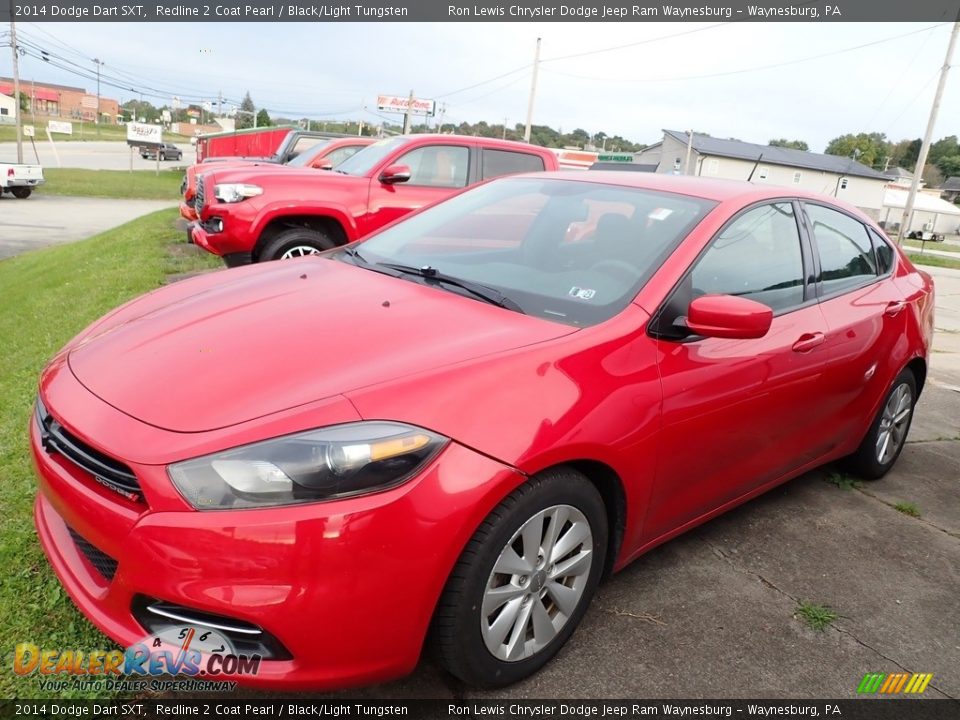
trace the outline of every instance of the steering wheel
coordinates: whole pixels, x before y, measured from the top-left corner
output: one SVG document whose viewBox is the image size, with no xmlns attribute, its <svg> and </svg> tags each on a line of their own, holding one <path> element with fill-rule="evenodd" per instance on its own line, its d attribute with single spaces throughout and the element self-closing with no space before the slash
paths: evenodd
<svg viewBox="0 0 960 720">
<path fill-rule="evenodd" d="M 637 268 L 625 261 L 617 259 L 602 259 L 592 265 L 590 269 L 594 271 L 602 272 L 614 278 L 623 280 L 631 284 L 636 281 L 640 274 Z"/>
</svg>

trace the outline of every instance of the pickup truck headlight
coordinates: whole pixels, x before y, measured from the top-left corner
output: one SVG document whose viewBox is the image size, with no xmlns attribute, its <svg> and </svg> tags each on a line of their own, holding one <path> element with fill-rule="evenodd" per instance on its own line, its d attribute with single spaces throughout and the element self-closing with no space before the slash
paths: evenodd
<svg viewBox="0 0 960 720">
<path fill-rule="evenodd" d="M 398 423 L 377 421 L 344 424 L 273 439 L 171 465 L 168 469 L 169 476 L 183 497 L 198 510 L 234 509 L 307 503 L 340 498 L 388 489 L 408 480 L 446 445 L 449 439 L 418 427 Z"/>
<path fill-rule="evenodd" d="M 239 202 L 245 199 L 263 194 L 263 188 L 259 186 L 251 184 L 227 184 L 217 184 L 214 189 L 214 196 L 222 202 L 229 203 L 234 203 Z"/>
</svg>

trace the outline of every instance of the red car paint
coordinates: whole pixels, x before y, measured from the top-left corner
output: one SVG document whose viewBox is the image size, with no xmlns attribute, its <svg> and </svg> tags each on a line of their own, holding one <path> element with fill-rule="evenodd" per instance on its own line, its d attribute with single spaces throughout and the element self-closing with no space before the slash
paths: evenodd
<svg viewBox="0 0 960 720">
<path fill-rule="evenodd" d="M 319 174 L 301 170 L 277 173 L 276 168 L 264 167 L 232 171 L 215 166 L 204 174 L 205 189 L 202 207 L 195 207 L 201 222 L 193 228 L 192 239 L 196 244 L 214 254 L 223 256 L 228 265 L 238 265 L 260 260 L 260 252 L 277 231 L 290 227 L 306 226 L 321 229 L 339 245 L 359 239 L 417 209 L 447 198 L 469 185 L 497 176 L 483 171 L 485 151 L 506 152 L 541 161 L 539 169 L 550 171 L 559 167 L 556 155 L 548 149 L 511 141 L 467 136 L 423 134 L 387 139 L 398 145 L 361 175 Z M 469 152 L 469 168 L 462 185 L 420 185 L 415 177 L 407 182 L 390 183 L 383 181 L 384 171 L 402 161 L 407 154 L 423 148 L 466 148 Z M 216 184 L 247 183 L 263 188 L 262 194 L 234 203 L 217 202 L 213 195 Z M 358 153 L 357 160 L 372 147 Z"/>
<path fill-rule="evenodd" d="M 531 475 L 564 464 L 615 475 L 622 496 L 623 528 L 609 567 L 617 571 L 643 552 L 809 469 L 854 451 L 896 375 L 910 365 L 923 380 L 933 328 L 933 282 L 896 249 L 891 273 L 863 287 L 761 319 L 735 299 L 703 302 L 696 316 L 714 322 L 739 308 L 749 328 L 771 323 L 763 337 L 675 342 L 651 336 L 648 323 L 683 274 L 732 217 L 749 205 L 773 199 L 808 198 L 838 208 L 878 231 L 862 213 L 834 201 L 768 187 L 642 174 L 596 172 L 587 177 L 547 174 L 558 181 L 637 187 L 708 199 L 716 203 L 619 313 L 584 329 L 522 314 L 320 256 L 250 267 L 177 283 L 127 304 L 90 326 L 56 355 L 41 377 L 40 396 L 52 418 L 93 449 L 130 466 L 142 486 L 143 500 L 123 498 L 59 454 L 45 451 L 36 422 L 31 423 L 31 446 L 40 484 L 34 515 L 43 549 L 70 596 L 92 622 L 124 646 L 147 634 L 130 612 L 134 595 L 141 594 L 260 625 L 284 644 L 293 659 L 264 661 L 257 676 L 230 677 L 246 684 L 281 688 L 334 688 L 395 678 L 415 668 L 441 590 L 460 553 L 491 510 Z M 452 439 L 413 479 L 381 492 L 312 504 L 244 510 L 196 511 L 174 487 L 166 469 L 172 463 L 270 438 L 363 419 L 391 420 L 430 429 Z M 119 562 L 115 577 L 107 582 L 76 544 L 68 529 Z"/>
</svg>

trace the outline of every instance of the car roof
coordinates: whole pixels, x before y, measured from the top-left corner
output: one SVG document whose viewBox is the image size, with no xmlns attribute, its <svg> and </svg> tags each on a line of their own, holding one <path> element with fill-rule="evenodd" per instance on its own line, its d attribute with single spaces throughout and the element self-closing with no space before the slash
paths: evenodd
<svg viewBox="0 0 960 720">
<path fill-rule="evenodd" d="M 613 171 L 596 171 L 568 170 L 514 175 L 509 177 L 546 178 L 620 186 L 681 194 L 719 202 L 730 200 L 750 201 L 777 198 L 804 198 L 814 200 L 826 201 L 839 207 L 852 208 L 849 204 L 835 198 L 788 187 L 764 184 L 760 185 L 745 181 L 668 174 Z"/>
<path fill-rule="evenodd" d="M 552 154 L 552 150 L 541 146 L 518 141 L 477 136 L 454 134 L 426 133 L 413 134 L 393 136 L 419 141 L 424 139 L 443 144 L 454 144 L 461 143 L 480 144 L 489 148 L 502 148 L 506 150 L 518 151 L 541 154 L 548 153 Z"/>
</svg>

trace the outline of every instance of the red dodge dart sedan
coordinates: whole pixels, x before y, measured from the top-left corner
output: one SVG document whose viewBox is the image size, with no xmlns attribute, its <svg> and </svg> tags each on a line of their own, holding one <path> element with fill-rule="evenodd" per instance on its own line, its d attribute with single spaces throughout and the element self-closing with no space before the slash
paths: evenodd
<svg viewBox="0 0 960 720">
<path fill-rule="evenodd" d="M 184 626 L 259 661 L 256 673 L 219 675 L 264 687 L 334 688 L 395 678 L 414 669 L 429 637 L 446 669 L 470 684 L 497 687 L 528 676 L 550 660 L 576 629 L 600 580 L 660 543 L 827 461 L 842 460 L 868 480 L 883 477 L 900 455 L 926 375 L 933 323 L 933 286 L 864 214 L 834 200 L 776 187 L 658 175 L 596 172 L 519 175 L 482 184 L 387 227 L 363 241 L 309 257 L 242 268 L 183 281 L 134 300 L 91 325 L 57 355 L 43 373 L 30 435 L 40 485 L 34 519 L 44 550 L 70 597 L 96 626 L 124 646 Z"/>
</svg>

